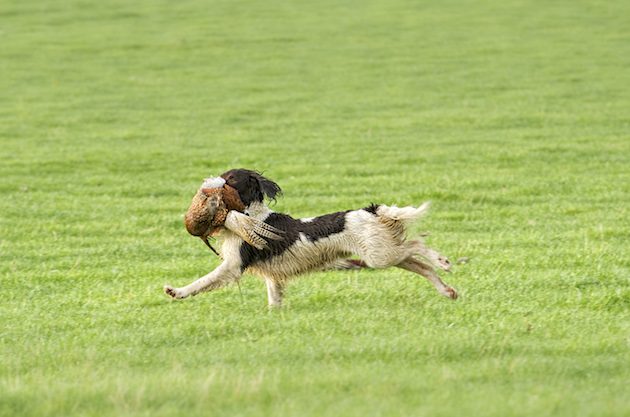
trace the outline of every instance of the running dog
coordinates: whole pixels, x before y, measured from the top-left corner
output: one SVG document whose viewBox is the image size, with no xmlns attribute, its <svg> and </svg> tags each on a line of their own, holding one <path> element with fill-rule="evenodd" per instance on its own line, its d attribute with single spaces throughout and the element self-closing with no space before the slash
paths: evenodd
<svg viewBox="0 0 630 417">
<path fill-rule="evenodd" d="M 421 238 L 409 240 L 406 235 L 406 226 L 426 213 L 430 203 L 425 203 L 417 207 L 401 207 L 373 204 L 362 209 L 342 211 L 311 218 L 295 219 L 287 214 L 273 212 L 265 202 L 265 197 L 273 200 L 283 192 L 278 185 L 255 171 L 244 169 L 233 169 L 216 178 L 207 179 L 203 184 L 210 183 L 216 187 L 227 186 L 236 191 L 245 209 L 229 211 L 225 222 L 221 227 L 214 226 L 209 233 L 222 237 L 221 257 L 223 261 L 216 269 L 186 286 L 177 288 L 167 285 L 163 288 L 167 295 L 175 299 L 181 299 L 218 288 L 237 280 L 246 272 L 262 277 L 266 283 L 269 307 L 281 306 L 285 284 L 291 278 L 310 271 L 332 268 L 368 267 L 373 268 L 386 268 L 394 266 L 422 275 L 430 281 L 440 294 L 454 300 L 459 296 L 455 289 L 443 282 L 433 268 L 450 271 L 451 262 L 436 251 L 425 246 Z M 348 259 L 354 255 L 360 259 Z"/>
</svg>

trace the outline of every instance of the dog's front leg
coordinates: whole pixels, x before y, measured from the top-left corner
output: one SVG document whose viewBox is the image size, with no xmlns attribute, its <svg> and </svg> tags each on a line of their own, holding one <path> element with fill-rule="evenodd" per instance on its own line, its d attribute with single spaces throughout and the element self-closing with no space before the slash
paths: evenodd
<svg viewBox="0 0 630 417">
<path fill-rule="evenodd" d="M 214 290 L 230 282 L 237 280 L 241 275 L 240 267 L 227 262 L 222 262 L 215 270 L 186 286 L 178 288 L 174 288 L 168 285 L 164 286 L 164 292 L 171 297 L 176 299 L 180 299 L 195 295 L 201 292 Z"/>
<path fill-rule="evenodd" d="M 284 286 L 282 282 L 269 278 L 265 278 L 267 289 L 268 301 L 268 305 L 270 308 L 277 307 L 281 307 L 283 294 L 284 290 Z"/>
</svg>

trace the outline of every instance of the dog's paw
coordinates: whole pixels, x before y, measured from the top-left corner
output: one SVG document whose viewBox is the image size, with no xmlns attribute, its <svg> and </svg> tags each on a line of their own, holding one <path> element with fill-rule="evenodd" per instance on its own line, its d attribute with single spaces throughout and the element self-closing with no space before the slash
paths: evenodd
<svg viewBox="0 0 630 417">
<path fill-rule="evenodd" d="M 450 272 L 452 265 L 448 258 L 444 256 L 440 255 L 437 259 L 437 266 L 443 270 L 445 271 Z"/>
<path fill-rule="evenodd" d="M 174 299 L 179 299 L 183 298 L 183 297 L 179 291 L 175 288 L 172 287 L 168 285 L 165 285 L 163 288 L 164 292 L 169 296 Z"/>
<path fill-rule="evenodd" d="M 453 300 L 455 300 L 458 298 L 458 294 L 456 290 L 454 288 L 450 287 L 445 287 L 444 289 L 440 291 L 441 294 Z"/>
</svg>

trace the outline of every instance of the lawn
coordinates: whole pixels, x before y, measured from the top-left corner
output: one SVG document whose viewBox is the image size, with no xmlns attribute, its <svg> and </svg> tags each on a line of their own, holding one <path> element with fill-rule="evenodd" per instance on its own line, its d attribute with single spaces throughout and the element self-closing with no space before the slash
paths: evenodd
<svg viewBox="0 0 630 417">
<path fill-rule="evenodd" d="M 542 1 L 206 1 L 4 1 L 0 6 L 0 416 L 8 416 L 476 416 L 626 416 L 630 414 L 630 34 L 630 2 Z M 453 259 L 470 258 L 444 278 L 461 293 L 457 302 L 441 297 L 426 280 L 399 269 L 314 273 L 291 283 L 282 310 L 267 311 L 265 284 L 249 275 L 237 286 L 174 303 L 161 292 L 163 284 L 185 285 L 218 265 L 219 260 L 183 228 L 183 214 L 202 179 L 235 167 L 259 169 L 282 186 L 285 195 L 272 208 L 298 217 L 365 206 L 372 202 L 402 205 L 433 201 L 432 213 L 412 229 L 414 233 L 429 231 L 428 243 Z"/>
</svg>

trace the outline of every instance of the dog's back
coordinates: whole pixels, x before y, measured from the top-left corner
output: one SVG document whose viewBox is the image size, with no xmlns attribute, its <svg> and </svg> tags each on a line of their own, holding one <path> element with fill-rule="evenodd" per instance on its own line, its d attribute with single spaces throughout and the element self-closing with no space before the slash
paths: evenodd
<svg viewBox="0 0 630 417">
<path fill-rule="evenodd" d="M 283 279 L 326 266 L 340 258 L 356 254 L 370 267 L 383 268 L 395 265 L 408 256 L 408 246 L 405 241 L 406 224 L 421 217 L 428 210 L 428 202 L 419 207 L 400 207 L 381 205 L 372 205 L 363 209 L 343 211 L 305 219 L 295 219 L 286 214 L 270 212 L 266 213 L 259 219 L 283 232 L 281 239 L 269 241 L 267 248 L 259 250 L 244 242 L 240 245 L 239 254 L 243 269 L 258 275 Z"/>
</svg>

